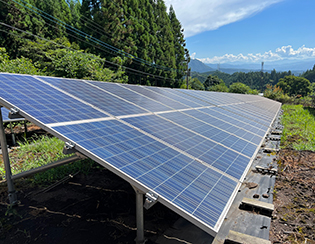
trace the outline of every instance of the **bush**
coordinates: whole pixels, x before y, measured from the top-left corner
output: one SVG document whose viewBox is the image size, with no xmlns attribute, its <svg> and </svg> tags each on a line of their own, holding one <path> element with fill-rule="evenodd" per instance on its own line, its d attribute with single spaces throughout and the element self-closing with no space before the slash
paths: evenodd
<svg viewBox="0 0 315 244">
<path fill-rule="evenodd" d="M 33 64 L 31 60 L 23 57 L 11 60 L 10 60 L 5 48 L 0 48 L 0 72 L 15 73 L 26 74 L 37 75 L 41 75 L 43 74 L 37 66 L 40 66 L 37 64 Z"/>
<path fill-rule="evenodd" d="M 257 90 L 253 90 L 248 86 L 240 82 L 236 82 L 236 83 L 231 84 L 229 88 L 229 92 L 232 93 L 249 94 L 251 94 L 258 95 L 258 91 Z"/>
</svg>

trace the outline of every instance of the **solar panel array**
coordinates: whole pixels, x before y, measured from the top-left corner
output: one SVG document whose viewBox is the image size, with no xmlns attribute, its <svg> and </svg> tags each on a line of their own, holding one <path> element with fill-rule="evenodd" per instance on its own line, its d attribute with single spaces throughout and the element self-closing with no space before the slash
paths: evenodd
<svg viewBox="0 0 315 244">
<path fill-rule="evenodd" d="M 159 196 L 159 201 L 211 234 L 216 235 L 240 184 L 243 180 L 264 138 L 280 109 L 280 103 L 259 96 L 153 87 L 48 77 L 11 74 L 2 73 L 0 77 L 0 102 L 2 106 L 18 108 L 23 116 L 65 141 L 70 141 L 76 144 L 76 149 L 114 172 L 144 192 L 152 191 Z"/>
</svg>

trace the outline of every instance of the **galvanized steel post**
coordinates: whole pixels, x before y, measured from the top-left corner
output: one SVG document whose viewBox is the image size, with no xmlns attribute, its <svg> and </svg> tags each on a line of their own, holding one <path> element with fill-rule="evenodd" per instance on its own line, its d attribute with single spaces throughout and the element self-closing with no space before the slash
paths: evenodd
<svg viewBox="0 0 315 244">
<path fill-rule="evenodd" d="M 136 242 L 137 244 L 141 244 L 145 243 L 144 234 L 144 216 L 143 197 L 143 193 L 137 190 L 135 190 L 136 194 L 136 217 L 137 231 Z"/>
<path fill-rule="evenodd" d="M 12 178 L 11 177 L 12 175 L 11 170 L 9 157 L 8 152 L 7 143 L 5 133 L 3 123 L 2 113 L 0 111 L 0 141 L 2 152 L 3 160 L 5 168 L 5 175 L 7 182 L 8 187 L 9 201 L 11 206 L 17 204 L 17 197 L 15 189 Z M 1 109 L 1 105 L 0 107 Z"/>
</svg>

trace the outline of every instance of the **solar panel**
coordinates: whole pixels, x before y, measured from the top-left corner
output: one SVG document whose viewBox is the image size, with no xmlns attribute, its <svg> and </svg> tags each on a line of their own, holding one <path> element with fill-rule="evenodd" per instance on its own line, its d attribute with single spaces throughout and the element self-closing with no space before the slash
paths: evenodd
<svg viewBox="0 0 315 244">
<path fill-rule="evenodd" d="M 209 94 L 204 94 L 204 93 L 197 90 L 181 90 L 181 92 L 182 92 L 196 98 L 209 103 L 209 104 L 218 105 L 234 103 L 239 102 L 231 97 L 232 96 L 226 96 L 224 100 L 222 97 L 222 93 L 219 99 L 216 92 L 209 92 Z"/>
<path fill-rule="evenodd" d="M 84 81 L 71 79 L 65 79 L 50 77 L 38 77 L 42 80 L 50 84 L 55 88 L 65 91 L 70 94 L 112 115 L 117 116 L 127 115 L 134 114 L 148 113 L 148 111 L 141 108 L 135 105 L 124 100 L 126 96 L 123 96 L 124 99 L 118 97 L 113 95 L 114 90 L 112 85 L 112 89 L 104 89 L 102 90 L 97 87 L 91 85 Z M 112 84 L 115 88 L 118 84 L 113 83 Z M 107 92 L 110 90 L 112 92 Z"/>
<path fill-rule="evenodd" d="M 146 89 L 157 91 L 163 89 L 163 92 L 165 92 L 165 95 L 170 97 L 174 97 L 175 99 L 179 101 L 180 98 L 193 102 L 194 104 L 198 104 L 198 107 L 202 107 L 213 106 L 215 105 L 211 103 L 209 103 L 198 98 L 192 96 L 188 94 L 185 93 L 187 92 L 186 90 L 178 89 L 170 89 L 155 87 L 146 87 Z M 194 107 L 196 106 L 192 106 L 190 107 Z"/>
<path fill-rule="evenodd" d="M 188 100 L 182 97 L 167 91 L 168 90 L 172 91 L 171 90 L 171 89 L 164 88 L 164 89 L 156 87 L 147 87 L 141 86 L 129 85 L 128 88 L 146 96 L 153 98 L 157 98 L 160 102 L 165 103 L 166 100 L 169 104 L 180 103 L 181 105 L 180 107 L 176 107 L 176 109 L 178 109 L 197 108 L 201 106 L 201 105 L 190 100 Z M 187 106 L 182 106 L 182 105 L 186 105 Z"/>
<path fill-rule="evenodd" d="M 149 98 L 145 96 L 140 95 L 115 83 L 99 82 L 90 82 L 90 84 L 92 84 L 104 90 L 110 91 L 111 93 L 121 97 L 128 101 L 140 106 L 148 111 L 153 112 L 168 111 L 173 109 L 174 108 L 165 105 Z"/>
<path fill-rule="evenodd" d="M 17 107 L 22 111 L 27 111 L 28 115 L 45 124 L 71 121 L 87 119 L 109 117 L 106 114 L 78 100 L 55 89 L 31 76 L 25 75 L 1 74 L 0 84 L 1 96 L 3 103 L 2 105 L 8 108 Z"/>
<path fill-rule="evenodd" d="M 121 84 L 121 86 L 129 90 L 131 90 L 138 94 L 143 95 L 159 103 L 161 103 L 172 108 L 178 110 L 191 108 L 184 103 L 182 103 L 174 99 L 172 99 L 166 96 L 161 95 L 147 89 L 144 89 L 144 88 L 137 85 L 133 85 Z"/>
<path fill-rule="evenodd" d="M 230 113 L 227 111 L 222 111 L 222 109 L 215 107 L 213 108 L 208 108 L 200 109 L 199 111 L 210 115 L 224 122 L 233 124 L 233 125 L 241 128 L 251 132 L 259 136 L 263 137 L 267 128 L 266 126 L 264 131 L 262 128 L 262 125 L 258 124 L 253 124 L 253 122 L 247 119 L 237 116 L 234 114 Z"/>
<path fill-rule="evenodd" d="M 244 139 L 257 145 L 261 142 L 262 138 L 261 136 L 256 135 L 249 131 L 246 131 L 244 127 L 244 129 L 236 126 L 231 123 L 234 121 L 229 120 L 225 120 L 217 119 L 216 117 L 211 115 L 211 113 L 203 113 L 202 111 L 198 110 L 190 110 L 188 111 L 183 112 L 183 113 L 188 115 L 215 127 L 221 129 L 221 130 Z"/>
<path fill-rule="evenodd" d="M 137 117 L 123 119 L 125 121 L 142 130 L 156 137 L 174 147 L 184 152 L 189 154 L 198 159 L 203 161 L 207 165 L 211 166 L 237 179 L 241 179 L 242 176 L 251 158 L 249 158 L 221 145 L 210 139 L 197 134 L 167 120 L 166 120 L 159 116 L 153 115 Z"/>
<path fill-rule="evenodd" d="M 136 187 L 144 192 L 152 191 L 159 195 L 159 201 L 212 235 L 217 233 L 232 202 L 253 160 L 255 155 L 280 108 L 280 103 L 256 96 L 244 96 L 226 93 L 222 94 L 218 93 L 120 84 L 49 77 L 9 74 L 0 74 L 0 104 L 8 108 L 15 107 L 19 109 L 22 115 L 64 141 L 74 142 L 77 150 L 109 169 Z"/>
</svg>

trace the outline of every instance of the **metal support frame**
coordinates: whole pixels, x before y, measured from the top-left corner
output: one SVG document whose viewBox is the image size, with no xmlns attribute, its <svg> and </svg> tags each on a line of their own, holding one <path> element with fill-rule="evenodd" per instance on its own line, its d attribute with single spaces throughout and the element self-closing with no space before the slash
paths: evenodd
<svg viewBox="0 0 315 244">
<path fill-rule="evenodd" d="M 32 175 L 38 173 L 63 165 L 67 164 L 80 160 L 85 159 L 86 157 L 78 153 L 76 155 L 66 158 L 53 162 L 43 166 L 26 171 L 12 176 L 11 178 L 14 180 L 27 177 Z"/>
<path fill-rule="evenodd" d="M 12 122 L 10 122 L 10 126 L 12 141 L 13 145 L 16 145 L 15 136 L 15 135 L 13 131 Z"/>
<path fill-rule="evenodd" d="M 27 136 L 27 131 L 28 133 L 27 128 L 27 122 L 28 121 L 24 120 L 24 129 L 25 127 L 24 135 L 25 139 Z"/>
<path fill-rule="evenodd" d="M 5 133 L 3 123 L 2 113 L 0 111 L 0 141 L 2 152 L 3 160 L 5 168 L 5 175 L 8 187 L 8 193 L 9 201 L 11 206 L 15 205 L 18 203 L 17 198 L 16 191 L 14 186 L 13 181 L 11 177 L 12 175 L 11 170 L 9 157 L 8 152 L 7 143 Z M 1 109 L 1 105 L 0 107 Z"/>
<path fill-rule="evenodd" d="M 151 191 L 145 194 L 146 200 L 145 198 L 144 208 L 148 210 L 150 208 L 157 203 L 158 197 L 159 196 L 155 193 Z"/>
<path fill-rule="evenodd" d="M 138 189 L 136 187 L 132 186 L 134 188 L 136 195 L 136 219 L 137 231 L 137 235 L 135 240 L 136 244 L 143 244 L 147 241 L 146 240 L 144 237 L 144 212 L 143 201 L 143 197 L 144 193 Z"/>
</svg>

